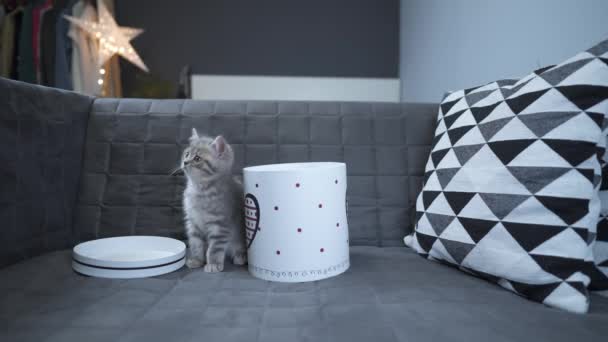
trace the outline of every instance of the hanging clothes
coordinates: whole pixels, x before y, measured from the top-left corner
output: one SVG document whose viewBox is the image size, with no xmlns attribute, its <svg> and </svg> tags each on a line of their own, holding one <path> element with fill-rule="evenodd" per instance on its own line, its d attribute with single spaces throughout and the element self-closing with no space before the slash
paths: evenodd
<svg viewBox="0 0 608 342">
<path fill-rule="evenodd" d="M 4 27 L 4 19 L 7 13 L 6 12 L 4 6 L 1 5 L 3 3 L 0 3 L 0 75 L 6 77 L 3 72 L 4 68 L 4 62 L 2 57 L 1 56 L 3 51 L 4 39 L 4 33 L 3 35 Z"/>
<path fill-rule="evenodd" d="M 97 41 L 91 37 L 86 32 L 75 25 L 71 23 L 68 35 L 73 40 L 72 57 L 72 77 L 74 90 L 89 95 L 99 95 L 101 87 L 97 82 L 99 78 L 99 70 L 97 61 L 98 47 Z M 81 0 L 72 7 L 73 16 L 84 20 L 97 21 L 97 11 L 91 4 L 86 1 Z"/>
<path fill-rule="evenodd" d="M 0 31 L 2 26 L 2 25 L 4 17 L 5 17 L 6 13 L 4 6 L 0 6 Z M 0 43 L 1 45 L 1 41 Z"/>
<path fill-rule="evenodd" d="M 67 36 L 70 28 L 70 23 L 65 19 L 64 15 L 72 16 L 72 8 L 77 1 L 75 0 L 71 0 L 64 4 L 57 1 L 55 5 L 59 7 L 56 24 L 55 55 L 55 82 L 54 86 L 58 88 L 69 90 L 73 90 L 72 79 L 72 40 Z"/>
<path fill-rule="evenodd" d="M 19 34 L 21 28 L 22 12 L 22 8 L 18 8 L 5 15 L 2 25 L 2 32 L 0 36 L 0 40 L 3 42 L 0 50 L 0 76 L 4 77 L 17 79 L 17 62 Z"/>
<path fill-rule="evenodd" d="M 35 69 L 36 73 L 36 79 L 38 84 L 42 84 L 42 80 L 41 49 L 41 37 L 42 31 L 43 19 L 46 13 L 52 6 L 52 0 L 44 0 L 34 6 L 32 17 L 32 40 L 33 44 L 34 64 Z"/>
<path fill-rule="evenodd" d="M 39 64 L 40 84 L 48 86 L 55 86 L 55 69 L 56 47 L 56 37 L 57 17 L 60 9 L 52 7 L 42 14 L 40 29 L 40 60 Z"/>
<path fill-rule="evenodd" d="M 21 27 L 19 31 L 19 40 L 18 42 L 19 46 L 17 62 L 17 74 L 19 80 L 30 83 L 36 83 L 37 81 L 33 47 L 33 10 L 34 6 L 33 3 L 28 3 L 23 9 L 21 24 Z"/>
<path fill-rule="evenodd" d="M 3 7 L 5 8 L 6 12 L 6 14 L 10 13 L 10 12 L 19 7 L 18 1 L 19 0 L 3 0 L 1 1 L 4 6 Z M 19 1 L 19 2 L 23 2 L 24 1 Z"/>
</svg>

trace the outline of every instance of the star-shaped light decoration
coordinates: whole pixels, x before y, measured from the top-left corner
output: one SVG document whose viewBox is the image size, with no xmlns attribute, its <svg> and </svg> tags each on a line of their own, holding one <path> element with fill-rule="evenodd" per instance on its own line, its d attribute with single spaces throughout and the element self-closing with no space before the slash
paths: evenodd
<svg viewBox="0 0 608 342">
<path fill-rule="evenodd" d="M 106 7 L 103 1 L 98 1 L 98 21 L 93 21 L 85 20 L 65 15 L 65 18 L 82 29 L 87 33 L 99 41 L 98 58 L 98 66 L 101 68 L 114 54 L 118 54 L 143 70 L 147 72 L 149 71 L 147 67 L 129 42 L 144 31 L 138 28 L 124 27 L 119 27 L 111 14 Z"/>
</svg>

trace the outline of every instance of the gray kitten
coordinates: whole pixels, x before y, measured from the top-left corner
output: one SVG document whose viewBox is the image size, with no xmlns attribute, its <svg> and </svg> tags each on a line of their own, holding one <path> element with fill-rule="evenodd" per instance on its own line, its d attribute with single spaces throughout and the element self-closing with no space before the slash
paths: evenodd
<svg viewBox="0 0 608 342">
<path fill-rule="evenodd" d="M 204 265 L 204 272 L 221 272 L 224 268 L 225 257 L 231 257 L 234 264 L 243 266 L 247 261 L 247 254 L 242 208 L 243 204 L 243 187 L 231 174 L 234 158 L 233 150 L 223 137 L 219 136 L 214 139 L 198 135 L 197 131 L 193 128 L 189 146 L 183 151 L 181 166 L 187 178 L 187 185 L 183 195 L 183 206 L 185 214 L 185 226 L 188 239 L 189 251 L 186 264 L 189 268 L 197 268 Z"/>
</svg>

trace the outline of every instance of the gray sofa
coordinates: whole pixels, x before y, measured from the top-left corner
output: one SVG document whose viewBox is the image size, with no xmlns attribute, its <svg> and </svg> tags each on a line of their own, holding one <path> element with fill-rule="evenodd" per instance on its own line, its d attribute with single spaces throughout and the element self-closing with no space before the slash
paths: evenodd
<svg viewBox="0 0 608 342">
<path fill-rule="evenodd" d="M 594 296 L 588 315 L 575 315 L 530 302 L 491 284 L 440 264 L 427 261 L 403 246 L 402 237 L 411 229 L 415 218 L 414 201 L 420 188 L 435 122 L 436 104 L 257 102 L 218 102 L 170 100 L 102 99 L 0 79 L 0 341 L 461 341 L 573 341 L 605 341 L 608 337 L 608 298 Z M 271 283 L 251 278 L 244 267 L 232 266 L 219 275 L 184 269 L 161 277 L 136 280 L 110 280 L 85 277 L 72 272 L 70 247 L 79 242 L 109 236 L 149 234 L 183 238 L 180 195 L 184 179 L 169 176 L 193 126 L 207 134 L 223 134 L 236 149 L 236 173 L 245 165 L 301 161 L 346 161 L 348 169 L 349 226 L 351 241 L 351 267 L 345 274 L 327 280 L 298 284 Z"/>
</svg>

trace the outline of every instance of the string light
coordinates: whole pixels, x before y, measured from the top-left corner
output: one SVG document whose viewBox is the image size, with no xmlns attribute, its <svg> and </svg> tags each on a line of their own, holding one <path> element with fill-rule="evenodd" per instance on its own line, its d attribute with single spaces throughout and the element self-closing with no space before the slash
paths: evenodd
<svg viewBox="0 0 608 342">
<path fill-rule="evenodd" d="M 99 78 L 97 82 L 101 87 L 101 95 L 104 96 L 106 95 L 106 91 L 104 86 L 103 85 L 104 83 L 103 76 Z M 100 76 L 101 75 L 105 75 L 106 73 L 105 67 L 104 69 L 103 67 L 99 69 Z"/>
</svg>

